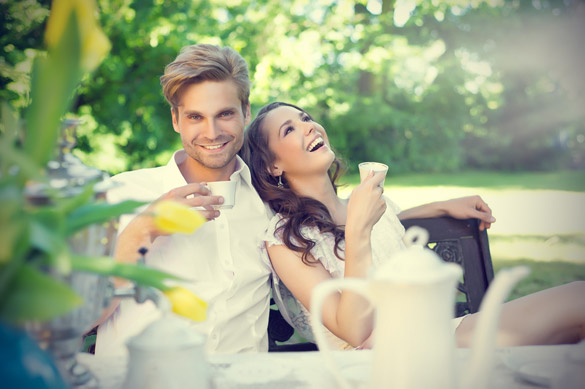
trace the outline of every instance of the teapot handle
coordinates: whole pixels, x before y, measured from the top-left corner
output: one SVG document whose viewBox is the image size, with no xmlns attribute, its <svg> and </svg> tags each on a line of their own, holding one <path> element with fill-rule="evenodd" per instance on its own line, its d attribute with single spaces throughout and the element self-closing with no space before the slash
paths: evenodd
<svg viewBox="0 0 585 389">
<path fill-rule="evenodd" d="M 356 279 L 342 278 L 338 279 L 327 280 L 316 286 L 312 293 L 311 306 L 311 323 L 314 337 L 320 352 L 324 359 L 325 365 L 336 380 L 340 388 L 347 389 L 351 388 L 349 381 L 345 378 L 336 364 L 333 358 L 329 345 L 325 336 L 322 320 L 322 308 L 326 297 L 333 292 L 339 291 L 342 289 L 348 289 L 360 294 L 369 299 L 367 285 L 367 281 L 363 279 Z"/>
</svg>

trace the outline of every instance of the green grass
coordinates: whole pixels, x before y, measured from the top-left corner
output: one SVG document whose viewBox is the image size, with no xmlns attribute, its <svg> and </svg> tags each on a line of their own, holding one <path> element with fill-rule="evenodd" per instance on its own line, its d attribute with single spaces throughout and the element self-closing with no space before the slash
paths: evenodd
<svg viewBox="0 0 585 389">
<path fill-rule="evenodd" d="M 531 228 L 535 221 L 529 214 L 520 214 L 516 213 L 523 204 L 509 206 L 520 197 L 527 204 L 538 204 L 544 197 L 535 197 L 534 190 L 558 191 L 560 197 L 550 196 L 550 199 L 568 199 L 559 191 L 580 192 L 574 194 L 580 196 L 585 193 L 585 171 L 531 172 L 509 172 L 468 171 L 459 173 L 414 174 L 394 176 L 390 172 L 385 181 L 386 193 L 404 208 L 435 200 L 438 196 L 458 197 L 469 192 L 491 198 L 490 204 L 494 207 L 498 221 L 489 232 L 490 248 L 495 272 L 505 266 L 528 265 L 532 270 L 531 274 L 517 285 L 509 298 L 515 298 L 576 280 L 585 280 L 585 230 L 582 223 L 577 231 L 549 231 L 540 235 L 533 232 L 542 230 Z M 551 219 L 566 207 L 579 207 L 579 196 L 575 203 L 568 204 L 559 200 L 557 213 L 547 213 L 542 210 L 535 209 L 542 217 L 539 223 L 555 223 Z M 348 185 L 341 189 L 349 193 L 353 187 L 359 183 L 359 174 L 353 174 L 343 177 L 342 182 Z M 519 220 L 530 220 L 523 230 L 521 221 L 520 228 L 499 228 Z M 570 223 L 556 220 L 557 225 L 564 226 Z M 428 187 L 444 187 L 430 190 Z M 500 214 L 504 209 L 507 214 Z"/>
<path fill-rule="evenodd" d="M 473 188 L 512 189 L 534 189 L 585 192 L 585 171 L 532 172 L 513 172 L 467 171 L 458 173 L 434 173 L 399 175 L 395 176 L 389 173 L 385 182 L 385 186 L 409 187 L 432 186 L 453 186 Z M 359 174 L 348 174 L 342 178 L 342 182 L 351 185 L 359 184 Z"/>
<path fill-rule="evenodd" d="M 494 258 L 493 263 L 495 273 L 502 268 L 520 265 L 525 265 L 531 267 L 531 273 L 523 280 L 519 282 L 510 295 L 508 299 L 513 299 L 545 289 L 578 280 L 585 280 L 585 264 L 579 264 L 563 262 L 541 262 L 528 259 L 508 261 L 500 261 Z"/>
</svg>

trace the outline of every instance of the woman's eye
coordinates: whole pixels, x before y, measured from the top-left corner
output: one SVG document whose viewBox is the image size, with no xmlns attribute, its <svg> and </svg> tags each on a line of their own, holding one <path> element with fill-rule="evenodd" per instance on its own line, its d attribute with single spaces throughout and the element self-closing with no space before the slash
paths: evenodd
<svg viewBox="0 0 585 389">
<path fill-rule="evenodd" d="M 303 116 L 302 120 L 306 122 L 310 121 L 312 120 L 310 116 L 306 115 L 304 116 Z"/>
<path fill-rule="evenodd" d="M 289 133 L 293 131 L 293 127 L 291 126 L 289 127 L 287 127 L 284 132 L 285 137 L 288 133 Z"/>
</svg>

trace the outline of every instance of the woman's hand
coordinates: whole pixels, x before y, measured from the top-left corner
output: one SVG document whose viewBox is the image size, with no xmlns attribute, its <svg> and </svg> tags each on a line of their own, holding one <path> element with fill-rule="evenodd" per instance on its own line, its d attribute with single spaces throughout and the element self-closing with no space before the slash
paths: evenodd
<svg viewBox="0 0 585 389">
<path fill-rule="evenodd" d="M 447 215 L 457 219 L 463 219 L 476 218 L 480 220 L 479 230 L 483 230 L 490 227 L 496 220 L 492 215 L 492 211 L 485 201 L 479 196 L 472 196 L 452 199 L 441 202 L 441 206 Z"/>
<path fill-rule="evenodd" d="M 463 219 L 476 218 L 480 220 L 479 230 L 483 230 L 490 227 L 496 220 L 493 216 L 491 210 L 485 201 L 478 195 L 452 199 L 444 201 L 439 201 L 411 208 L 401 212 L 398 216 L 400 220 L 419 218 L 428 218 L 448 216 L 458 219 Z"/>
<path fill-rule="evenodd" d="M 370 172 L 363 182 L 354 189 L 350 197 L 347 209 L 346 232 L 349 230 L 363 235 L 369 239 L 370 233 L 372 228 L 379 220 L 386 210 L 386 203 L 382 197 L 383 189 L 380 185 L 384 179 L 384 173 L 378 173 Z"/>
</svg>

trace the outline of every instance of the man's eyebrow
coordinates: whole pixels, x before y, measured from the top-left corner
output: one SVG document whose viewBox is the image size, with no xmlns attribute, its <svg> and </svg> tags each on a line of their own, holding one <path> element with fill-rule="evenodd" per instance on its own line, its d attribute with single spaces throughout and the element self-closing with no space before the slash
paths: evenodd
<svg viewBox="0 0 585 389">
<path fill-rule="evenodd" d="M 203 114 L 198 111 L 194 110 L 184 110 L 182 114 L 186 116 L 191 115 L 195 115 L 204 116 Z M 216 115 L 227 111 L 232 111 L 237 109 L 238 108 L 233 106 L 230 106 L 222 108 L 221 109 L 217 111 Z"/>
<path fill-rule="evenodd" d="M 195 115 L 201 115 L 198 111 L 192 110 L 184 110 L 183 113 L 184 116 Z"/>
</svg>

